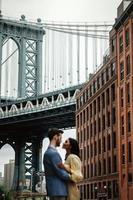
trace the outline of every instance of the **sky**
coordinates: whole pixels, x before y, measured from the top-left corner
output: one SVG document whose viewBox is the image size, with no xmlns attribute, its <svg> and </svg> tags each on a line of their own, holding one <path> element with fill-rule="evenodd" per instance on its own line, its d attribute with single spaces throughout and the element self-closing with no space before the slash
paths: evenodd
<svg viewBox="0 0 133 200">
<path fill-rule="evenodd" d="M 76 22 L 110 22 L 114 22 L 117 15 L 117 8 L 121 1 L 122 0 L 1 0 L 0 2 L 2 13 L 2 15 L 11 18 L 15 18 L 20 19 L 20 17 L 23 13 L 25 15 L 27 20 L 30 21 L 36 21 L 38 17 L 39 18 L 41 18 L 43 22 L 44 21 Z M 6 145 L 0 151 L 0 171 L 4 172 L 3 171 L 3 165 L 4 163 L 8 163 L 9 159 L 13 159 L 14 157 L 14 151 L 10 147 Z M 65 131 L 65 133 L 63 137 L 63 141 L 68 137 L 75 137 L 75 130 L 67 130 L 69 131 Z M 43 149 L 43 153 L 46 148 L 48 144 L 48 140 L 45 140 L 44 142 Z M 61 154 L 64 156 L 64 152 L 60 149 Z"/>
<path fill-rule="evenodd" d="M 116 12 L 117 8 L 121 1 L 122 0 L 1 0 L 2 2 L 2 11 L 3 15 L 10 17 L 15 17 L 20 18 L 21 14 L 25 14 L 27 19 L 27 20 L 32 19 L 36 20 L 37 18 L 41 18 L 42 20 L 55 21 L 88 21 L 86 22 L 95 21 L 113 21 L 116 16 Z"/>
</svg>

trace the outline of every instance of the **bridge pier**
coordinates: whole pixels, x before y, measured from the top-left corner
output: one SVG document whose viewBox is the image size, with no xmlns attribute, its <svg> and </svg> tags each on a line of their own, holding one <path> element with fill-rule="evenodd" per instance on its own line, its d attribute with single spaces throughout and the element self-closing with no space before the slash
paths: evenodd
<svg viewBox="0 0 133 200">
<path fill-rule="evenodd" d="M 12 189 L 13 190 L 18 191 L 16 190 L 21 190 L 19 191 L 23 190 L 26 184 L 25 175 L 25 143 L 23 140 L 22 142 L 18 142 L 18 143 L 15 148 L 15 159 L 14 174 Z"/>
<path fill-rule="evenodd" d="M 32 181 L 33 179 L 32 187 L 32 191 L 35 191 L 35 187 L 37 183 L 38 182 L 40 181 L 39 176 L 38 174 L 37 176 L 37 172 L 43 171 L 42 170 L 42 139 L 36 137 L 36 139 L 35 137 L 32 141 L 32 166 L 34 170 L 33 171 L 33 177 Z"/>
<path fill-rule="evenodd" d="M 30 176 L 30 185 L 31 183 L 30 189 L 35 192 L 35 187 L 37 183 L 38 182 L 40 181 L 39 177 L 37 173 L 38 172 L 42 171 L 42 143 L 43 139 L 38 137 L 33 136 L 31 140 L 31 146 L 29 146 L 29 151 L 31 151 L 31 155 L 29 158 L 26 155 L 25 149 L 27 150 L 27 147 L 25 148 L 26 144 L 26 140 L 24 140 L 20 141 L 16 140 L 14 149 L 15 151 L 15 160 L 14 173 L 13 182 L 11 190 L 14 191 L 23 191 L 26 187 L 26 173 L 27 171 L 30 175 L 28 177 Z M 25 160 L 26 162 L 28 158 L 29 161 L 29 168 L 30 169 L 26 170 L 26 165 Z"/>
</svg>

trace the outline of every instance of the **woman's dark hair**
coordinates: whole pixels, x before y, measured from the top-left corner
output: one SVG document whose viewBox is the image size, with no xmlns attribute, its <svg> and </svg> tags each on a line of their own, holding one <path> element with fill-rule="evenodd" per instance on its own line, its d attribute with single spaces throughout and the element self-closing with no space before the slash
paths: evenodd
<svg viewBox="0 0 133 200">
<path fill-rule="evenodd" d="M 76 140 L 72 138 L 68 138 L 71 146 L 71 153 L 77 155 L 79 158 L 79 152 L 80 154 L 79 150 L 79 146 L 77 140 Z"/>
</svg>

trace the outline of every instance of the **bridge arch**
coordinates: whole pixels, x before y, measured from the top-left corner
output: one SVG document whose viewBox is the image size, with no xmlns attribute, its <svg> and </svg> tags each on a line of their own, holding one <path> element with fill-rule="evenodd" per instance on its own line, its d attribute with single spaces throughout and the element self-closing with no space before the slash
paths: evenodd
<svg viewBox="0 0 133 200">
<path fill-rule="evenodd" d="M 9 112 L 14 113 L 18 113 L 19 111 L 16 105 L 14 104 L 13 104 L 10 109 Z"/>
<path fill-rule="evenodd" d="M 15 156 L 15 151 L 13 146 L 7 142 L 8 143 L 6 143 L 1 144 L 0 142 L 0 159 L 1 157 L 0 162 L 0 171 L 1 171 L 3 175 L 6 174 L 7 174 L 6 170 L 8 170 L 8 178 L 7 176 L 4 176 L 4 185 L 5 183 L 7 190 L 10 190 L 12 187 L 14 174 L 14 170 Z M 10 180 L 9 181 L 9 176 L 10 176 Z M 5 163 L 6 165 L 4 168 Z"/>
<path fill-rule="evenodd" d="M 1 72 L 1 81 L 2 85 L 1 86 L 1 96 L 6 99 L 6 98 L 10 98 L 17 97 L 18 83 L 19 64 L 19 50 L 20 48 L 18 42 L 12 37 L 5 37 L 3 41 L 2 50 L 2 55 Z"/>
<path fill-rule="evenodd" d="M 7 42 L 6 41 L 10 40 L 10 39 L 14 41 L 16 44 L 19 50 L 20 48 L 20 40 L 18 38 L 10 36 L 5 36 L 3 42 L 3 44 Z"/>
</svg>

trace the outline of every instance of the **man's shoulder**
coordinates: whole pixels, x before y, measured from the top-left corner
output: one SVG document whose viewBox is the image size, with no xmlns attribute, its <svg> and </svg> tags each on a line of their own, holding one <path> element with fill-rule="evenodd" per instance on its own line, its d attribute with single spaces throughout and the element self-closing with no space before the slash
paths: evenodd
<svg viewBox="0 0 133 200">
<path fill-rule="evenodd" d="M 57 150 L 51 147 L 48 147 L 44 154 L 44 155 L 47 154 L 54 154 L 58 153 Z"/>
</svg>

